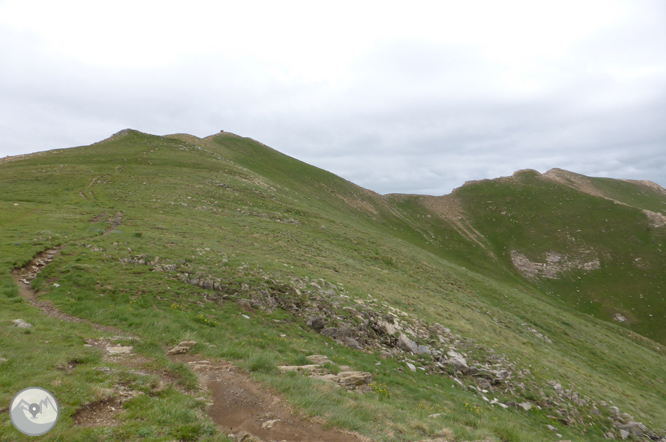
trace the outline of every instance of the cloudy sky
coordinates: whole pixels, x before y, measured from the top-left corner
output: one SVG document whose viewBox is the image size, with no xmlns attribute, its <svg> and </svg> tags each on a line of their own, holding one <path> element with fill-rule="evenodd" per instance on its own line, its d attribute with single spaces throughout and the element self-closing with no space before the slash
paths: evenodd
<svg viewBox="0 0 666 442">
<path fill-rule="evenodd" d="M 468 180 L 510 175 L 517 169 L 532 168 L 544 172 L 554 166 L 589 175 L 653 180 L 666 188 L 666 3 L 662 0 L 455 1 L 417 2 L 210 1 L 0 1 L 0 156 L 90 144 L 127 127 L 154 134 L 184 132 L 203 137 L 224 130 L 251 137 L 287 154 L 330 171 L 376 192 L 444 194 Z"/>
</svg>

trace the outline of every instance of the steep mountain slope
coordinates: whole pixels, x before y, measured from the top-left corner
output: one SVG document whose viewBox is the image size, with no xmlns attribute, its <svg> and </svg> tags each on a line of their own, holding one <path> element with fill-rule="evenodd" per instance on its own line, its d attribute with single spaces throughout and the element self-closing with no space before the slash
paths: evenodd
<svg viewBox="0 0 666 442">
<path fill-rule="evenodd" d="M 535 171 L 519 171 L 513 177 L 469 183 L 439 201 L 455 200 L 478 239 L 505 269 L 511 269 L 537 288 L 560 302 L 605 320 L 617 320 L 634 331 L 666 344 L 666 257 L 664 246 L 666 242 L 666 219 L 661 212 L 666 212 L 666 191 L 654 183 L 591 178 L 560 170 L 552 170 L 543 175 Z M 423 207 L 434 207 L 429 201 L 438 198 L 420 197 Z"/>
<path fill-rule="evenodd" d="M 623 239 L 630 233 L 642 241 L 625 253 L 653 253 L 652 231 L 643 212 L 526 172 L 511 180 L 489 181 L 468 185 L 445 197 L 397 195 L 381 196 L 246 138 L 224 133 L 202 139 L 183 134 L 160 137 L 127 130 L 94 145 L 10 159 L 0 164 L 0 322 L 0 436 L 20 440 L 3 407 L 25 386 L 41 385 L 53 392 L 62 407 L 60 422 L 45 440 L 225 440 L 231 426 L 212 412 L 220 395 L 196 389 L 196 366 L 165 356 L 166 350 L 187 339 L 198 343 L 189 351 L 199 358 L 231 361 L 280 393 L 303 415 L 327 426 L 358 432 L 374 440 L 536 441 L 565 439 L 593 441 L 625 431 L 637 437 L 666 437 L 666 351 L 663 346 L 615 323 L 598 320 L 548 292 L 564 297 L 583 279 L 608 266 L 604 253 L 621 253 Z M 565 270 L 563 280 L 525 277 L 515 268 L 512 250 L 534 263 L 552 251 L 584 265 L 598 258 L 601 269 Z M 601 237 L 591 229 L 570 231 L 587 210 L 620 218 L 604 227 L 611 233 L 605 250 L 599 248 Z M 89 426 L 81 415 L 120 403 L 114 418 Z M 544 237 L 551 223 L 593 251 L 582 253 L 563 236 Z M 105 354 L 115 341 L 134 347 L 125 361 Z M 28 290 L 22 279 L 28 280 L 39 302 L 27 303 L 17 289 Z M 550 220 L 547 213 L 565 198 L 569 208 Z M 312 369 L 311 355 L 325 355 L 332 361 Z M 34 325 L 28 330 L 11 325 L 19 317 Z M 361 384 L 357 389 L 338 388 L 332 381 Z M 68 321 L 78 317 L 100 325 Z M 589 278 L 588 288 L 602 283 Z M 57 308 L 60 316 L 44 316 Z M 306 375 L 313 369 L 320 379 Z"/>
</svg>

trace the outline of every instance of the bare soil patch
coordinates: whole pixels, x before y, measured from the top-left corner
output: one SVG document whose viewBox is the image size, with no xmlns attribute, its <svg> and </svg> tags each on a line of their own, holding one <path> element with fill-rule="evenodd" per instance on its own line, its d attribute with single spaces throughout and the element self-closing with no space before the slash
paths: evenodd
<svg viewBox="0 0 666 442">
<path fill-rule="evenodd" d="M 92 222 L 90 223 L 96 223 L 100 221 L 106 217 L 108 212 L 105 211 L 98 215 L 90 221 Z"/>
<path fill-rule="evenodd" d="M 118 413 L 122 412 L 122 402 L 117 398 L 110 398 L 91 403 L 84 406 L 75 412 L 73 419 L 76 425 L 86 427 L 109 427 L 119 425 L 119 422 L 114 418 Z"/>
<path fill-rule="evenodd" d="M 238 434 L 244 431 L 265 441 L 285 441 L 294 442 L 317 441 L 330 442 L 369 441 L 371 440 L 352 433 L 335 430 L 325 430 L 321 423 L 309 421 L 295 414 L 290 406 L 276 394 L 253 380 L 230 362 L 205 360 L 195 355 L 176 355 L 173 360 L 187 363 L 198 376 L 201 388 L 211 391 L 213 404 L 206 411 L 221 431 L 231 434 Z"/>
<path fill-rule="evenodd" d="M 444 220 L 450 223 L 455 230 L 464 238 L 471 240 L 480 246 L 494 259 L 496 258 L 492 251 L 489 250 L 487 241 L 483 235 L 473 227 L 465 215 L 461 202 L 458 197 L 452 194 L 438 197 L 428 196 L 420 196 L 420 200 L 423 205 L 438 215 Z"/>
<path fill-rule="evenodd" d="M 372 442 L 367 438 L 353 433 L 336 430 L 325 430 L 321 423 L 307 420 L 295 414 L 292 408 L 274 392 L 252 379 L 231 363 L 226 361 L 209 361 L 195 355 L 172 355 L 171 360 L 185 363 L 198 375 L 200 387 L 212 392 L 212 403 L 206 412 L 217 425 L 220 430 L 226 434 L 246 432 L 264 441 L 278 441 L 301 442 L 311 441 L 332 442 L 347 442 L 351 441 Z M 62 312 L 48 302 L 38 300 L 38 296 L 29 285 L 39 271 L 53 259 L 58 250 L 49 250 L 40 254 L 22 268 L 14 270 L 13 275 L 21 296 L 48 316 L 69 322 L 84 322 L 98 330 L 119 335 L 112 338 L 88 339 L 87 345 L 105 349 L 105 362 L 117 363 L 143 371 L 139 374 L 157 374 L 162 379 L 161 387 L 171 383 L 178 388 L 176 380 L 164 373 L 157 373 L 145 367 L 151 362 L 142 356 L 136 354 L 126 344 L 127 352 L 116 353 L 114 349 L 121 350 L 122 345 L 113 342 L 117 340 L 133 339 L 114 327 L 100 325 Z M 120 425 L 115 416 L 122 411 L 122 403 L 139 393 L 115 389 L 112 396 L 83 406 L 73 415 L 76 425 L 91 427 L 113 426 Z M 122 215 L 121 211 L 116 216 L 117 223 L 112 223 L 113 228 L 121 223 Z M 76 367 L 67 365 L 63 370 L 70 371 Z M 100 367 L 101 370 L 112 370 L 107 367 Z"/>
<path fill-rule="evenodd" d="M 112 219 L 108 220 L 111 225 L 111 226 L 105 230 L 104 234 L 107 234 L 114 230 L 117 227 L 122 224 L 123 212 L 117 212 Z"/>
</svg>

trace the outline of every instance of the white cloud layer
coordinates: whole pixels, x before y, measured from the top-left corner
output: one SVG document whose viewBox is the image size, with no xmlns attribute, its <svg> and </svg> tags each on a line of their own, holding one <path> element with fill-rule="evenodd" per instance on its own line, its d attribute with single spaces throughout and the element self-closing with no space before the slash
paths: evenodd
<svg viewBox="0 0 666 442">
<path fill-rule="evenodd" d="M 666 187 L 666 8 L 661 1 L 517 1 L 415 2 L 337 2 L 322 6 L 320 2 L 195 2 L 141 1 L 89 2 L 78 1 L 43 2 L 0 0 L 0 156 L 93 143 L 125 127 L 158 134 L 185 132 L 204 137 L 222 129 L 250 137 L 378 192 L 444 194 L 468 180 L 507 175 L 525 167 L 543 171 L 556 166 L 591 176 L 650 179 Z"/>
</svg>

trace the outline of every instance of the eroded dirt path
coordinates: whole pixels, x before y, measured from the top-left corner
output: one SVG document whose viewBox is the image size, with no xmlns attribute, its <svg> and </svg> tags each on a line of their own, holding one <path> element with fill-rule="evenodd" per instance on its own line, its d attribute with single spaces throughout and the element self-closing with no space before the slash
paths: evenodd
<svg viewBox="0 0 666 442">
<path fill-rule="evenodd" d="M 28 301 L 32 305 L 39 309 L 48 316 L 69 322 L 85 323 L 98 330 L 118 334 L 126 334 L 115 327 L 105 326 L 93 323 L 87 320 L 66 314 L 55 307 L 48 301 L 40 301 L 37 295 L 29 285 L 31 280 L 34 279 L 38 272 L 52 260 L 61 248 L 57 248 L 40 253 L 37 257 L 20 269 L 15 269 L 12 273 L 14 279 L 18 287 L 20 295 Z"/>
<path fill-rule="evenodd" d="M 198 375 L 201 388 L 211 391 L 213 404 L 206 411 L 223 433 L 237 435 L 246 432 L 265 441 L 311 442 L 347 442 L 352 441 L 367 442 L 371 440 L 353 433 L 336 430 L 325 430 L 321 423 L 306 420 L 295 414 L 292 409 L 280 396 L 253 380 L 230 362 L 205 360 L 196 355 L 173 355 L 173 360 L 186 363 Z"/>
<path fill-rule="evenodd" d="M 230 362 L 204 359 L 197 355 L 184 354 L 171 356 L 172 361 L 187 364 L 198 377 L 200 388 L 211 392 L 212 402 L 206 412 L 223 434 L 234 434 L 238 440 L 248 441 L 248 434 L 261 441 L 314 442 L 371 442 L 371 440 L 356 434 L 337 430 L 324 430 L 322 423 L 307 420 L 294 414 L 292 408 L 274 392 L 255 381 Z M 107 353 L 104 360 L 132 368 L 139 374 L 149 361 L 142 356 L 134 354 L 129 346 L 127 353 L 109 353 L 122 348 L 113 346 L 112 341 L 119 339 L 136 339 L 117 328 L 93 323 L 87 320 L 63 313 L 48 301 L 40 301 L 29 284 L 44 267 L 50 263 L 62 247 L 41 253 L 22 268 L 12 271 L 21 296 L 48 316 L 69 322 L 85 323 L 97 330 L 115 334 L 114 338 L 88 340 L 86 345 L 103 348 Z M 105 399 L 83 406 L 74 416 L 76 424 L 82 426 L 115 426 L 120 424 L 115 418 L 122 409 L 122 403 L 134 397 L 136 392 L 114 390 L 113 395 Z M 140 374 L 158 374 L 162 380 L 162 385 L 176 385 L 177 380 L 165 372 L 159 373 L 149 371 Z M 122 212 L 115 215 L 118 222 L 112 228 L 120 224 Z M 111 370 L 107 367 L 100 367 L 100 371 Z M 195 391 L 186 394 L 199 394 Z"/>
</svg>

